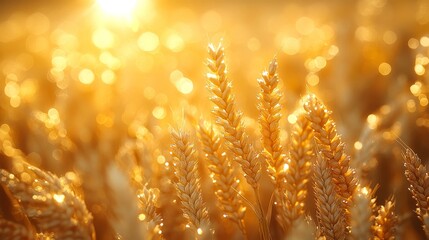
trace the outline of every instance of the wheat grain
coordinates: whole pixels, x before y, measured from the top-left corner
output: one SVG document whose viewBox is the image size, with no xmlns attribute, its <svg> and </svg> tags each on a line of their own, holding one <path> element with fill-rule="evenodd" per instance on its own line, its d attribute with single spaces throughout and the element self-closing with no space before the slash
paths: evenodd
<svg viewBox="0 0 429 240">
<path fill-rule="evenodd" d="M 429 213 L 429 176 L 427 172 L 427 168 L 422 164 L 420 159 L 417 154 L 413 152 L 410 148 L 407 148 L 403 155 L 405 162 L 404 164 L 405 168 L 405 175 L 410 185 L 409 191 L 410 190 L 414 199 L 416 200 L 417 206 L 416 212 L 423 224 L 424 229 L 427 237 L 429 238 L 429 227 L 425 218 Z"/>
<path fill-rule="evenodd" d="M 187 133 L 180 131 L 172 130 L 171 134 L 173 141 L 171 148 L 171 152 L 175 162 L 175 170 L 177 177 L 175 182 L 177 190 L 177 193 L 181 201 L 183 213 L 187 220 L 196 237 L 201 236 L 205 238 L 211 235 L 210 224 L 208 216 L 208 211 L 203 201 L 200 186 L 199 177 L 197 171 L 197 159 L 195 155 L 195 151 L 193 145 L 190 141 L 190 137 Z"/>
<path fill-rule="evenodd" d="M 227 72 L 224 57 L 224 50 L 222 44 L 220 44 L 216 47 L 210 43 L 208 50 L 209 56 L 207 65 L 210 71 L 207 75 L 208 79 L 208 88 L 212 95 L 210 99 L 215 104 L 213 112 L 216 117 L 216 122 L 224 128 L 225 132 L 225 139 L 227 140 L 229 148 L 236 156 L 235 160 L 240 164 L 243 171 L 244 171 L 247 182 L 256 190 L 258 187 L 258 182 L 261 176 L 261 166 L 258 155 L 255 151 L 246 134 L 245 131 L 241 112 L 236 109 L 234 97 L 231 91 L 232 89 L 232 84 L 226 75 Z"/>
<path fill-rule="evenodd" d="M 327 240 L 340 239 L 346 239 L 347 231 L 345 221 L 344 211 L 341 206 L 341 198 L 337 194 L 335 190 L 335 186 L 332 180 L 330 169 L 326 160 L 319 153 L 314 165 L 314 190 L 316 198 L 316 205 L 318 224 L 320 231 L 320 236 L 324 236 Z"/>
<path fill-rule="evenodd" d="M 199 135 L 203 146 L 203 150 L 210 165 L 208 166 L 212 176 L 216 194 L 223 216 L 237 223 L 240 229 L 243 233 L 245 235 L 244 217 L 246 209 L 243 205 L 237 193 L 239 190 L 239 182 L 229 160 L 221 147 L 221 140 L 212 127 L 207 122 L 201 121 L 199 125 Z"/>
</svg>

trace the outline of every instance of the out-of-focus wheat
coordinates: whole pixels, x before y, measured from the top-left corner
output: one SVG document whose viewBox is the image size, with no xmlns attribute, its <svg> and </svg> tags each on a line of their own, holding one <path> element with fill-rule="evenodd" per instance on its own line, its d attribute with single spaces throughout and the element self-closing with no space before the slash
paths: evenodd
<svg viewBox="0 0 429 240">
<path fill-rule="evenodd" d="M 38 231 L 53 233 L 57 238 L 66 239 L 93 239 L 95 238 L 91 215 L 86 208 L 84 203 L 74 192 L 72 187 L 68 185 L 65 181 L 52 174 L 39 169 L 24 162 L 18 161 L 16 158 L 10 173 L 2 168 L 0 171 L 0 181 L 4 188 L 11 193 L 12 196 L 17 199 L 22 209 L 28 218 Z"/>
<path fill-rule="evenodd" d="M 110 219 L 111 224 L 120 238 L 129 239 L 139 239 L 146 238 L 146 226 L 143 222 L 139 220 L 139 212 L 137 196 L 133 188 L 128 175 L 117 166 L 112 164 L 107 169 L 107 183 L 110 195 L 110 199 L 112 200 L 111 207 L 113 215 Z"/>
<path fill-rule="evenodd" d="M 358 186 L 353 197 L 353 205 L 351 209 L 351 239 L 361 240 L 366 239 L 364 240 L 373 239 L 372 231 L 372 227 L 374 223 L 374 215 L 372 214 L 376 212 L 375 198 L 373 196 L 373 190 L 367 187 Z"/>
<path fill-rule="evenodd" d="M 3 239 L 30 239 L 32 238 L 31 231 L 27 230 L 25 226 L 11 221 L 8 221 L 4 219 L 0 219 L 0 238 Z"/>
<path fill-rule="evenodd" d="M 239 195 L 238 195 L 237 191 L 239 191 L 239 182 L 228 158 L 222 148 L 222 142 L 220 138 L 209 123 L 201 121 L 199 125 L 199 135 L 203 146 L 203 150 L 209 163 L 208 169 L 209 168 L 213 180 L 215 191 L 223 216 L 237 223 L 240 229 L 243 232 L 244 236 L 246 232 L 244 222 L 244 217 L 246 209 L 243 205 Z"/>
<path fill-rule="evenodd" d="M 153 239 L 163 239 L 162 232 L 163 223 L 162 220 L 162 216 L 158 212 L 157 208 L 159 195 L 159 190 L 154 188 L 148 188 L 147 186 L 143 186 L 143 188 L 138 191 L 138 197 L 142 214 L 139 214 L 139 219 L 145 220 L 148 224 L 148 238 Z"/>
<path fill-rule="evenodd" d="M 309 123 L 304 114 L 296 113 L 298 114 L 296 123 L 293 126 L 291 131 L 289 157 L 288 161 L 284 165 L 282 171 L 284 181 L 281 185 L 280 190 L 280 194 L 282 210 L 279 214 L 282 219 L 283 227 L 287 232 L 294 222 L 294 221 L 305 214 L 305 203 L 307 195 L 307 184 L 310 178 L 312 159 L 314 157 L 312 140 L 313 138 L 313 133 Z"/>
<path fill-rule="evenodd" d="M 190 140 L 189 134 L 180 130 L 172 130 L 171 134 L 173 141 L 171 148 L 171 152 L 175 162 L 174 161 L 176 176 L 175 183 L 178 195 L 181 201 L 184 216 L 187 218 L 189 227 L 191 228 L 195 236 L 196 237 L 208 238 L 211 234 L 210 223 L 208 215 L 208 211 L 202 198 L 202 195 L 200 187 L 200 178 L 197 171 L 197 159 L 193 145 Z"/>
</svg>

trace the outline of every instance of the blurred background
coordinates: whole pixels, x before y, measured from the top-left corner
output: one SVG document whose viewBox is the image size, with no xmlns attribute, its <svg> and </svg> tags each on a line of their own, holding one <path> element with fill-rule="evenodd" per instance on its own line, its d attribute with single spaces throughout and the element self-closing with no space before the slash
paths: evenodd
<svg viewBox="0 0 429 240">
<path fill-rule="evenodd" d="M 357 166 L 365 166 L 362 175 L 371 185 L 380 184 L 378 202 L 383 203 L 392 193 L 409 196 L 404 181 L 398 137 L 416 151 L 423 160 L 429 158 L 429 123 L 427 90 L 428 76 L 426 72 L 429 61 L 429 2 L 425 0 L 291 1 L 241 1 L 93 0 L 58 1 L 48 0 L 1 0 L 0 8 L 0 129 L 12 136 L 16 146 L 26 155 L 31 163 L 44 169 L 63 175 L 79 167 L 78 159 L 86 159 L 93 156 L 103 162 L 110 162 L 126 139 L 142 137 L 148 131 L 159 139 L 165 139 L 164 131 L 184 114 L 198 119 L 201 115 L 210 118 L 208 94 L 205 90 L 207 43 L 223 41 L 226 51 L 227 65 L 239 106 L 251 122 L 258 118 L 256 95 L 259 91 L 256 79 L 275 56 L 279 62 L 279 75 L 283 84 L 285 127 L 294 121 L 292 115 L 299 103 L 299 99 L 308 92 L 315 92 L 333 112 L 339 129 Z M 416 217 L 410 213 L 414 203 L 411 197 L 397 198 L 401 218 L 413 227 L 403 231 L 406 236 L 423 236 Z M 96 229 L 103 224 L 100 207 L 95 199 L 89 208 L 96 218 Z M 159 148 L 168 151 L 168 140 L 162 140 Z M 4 158 L 12 154 L 3 143 Z M 96 233 L 103 240 L 103 233 Z"/>
</svg>

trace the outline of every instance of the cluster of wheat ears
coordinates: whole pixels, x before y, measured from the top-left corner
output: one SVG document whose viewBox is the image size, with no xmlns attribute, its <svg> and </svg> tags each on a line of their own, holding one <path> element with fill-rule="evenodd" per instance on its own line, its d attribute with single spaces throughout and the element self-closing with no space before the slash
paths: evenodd
<svg viewBox="0 0 429 240">
<path fill-rule="evenodd" d="M 236 103 L 230 78 L 228 79 L 222 43 L 217 46 L 211 44 L 208 48 L 208 62 L 207 86 L 213 106 L 213 122 L 208 118 L 171 128 L 169 134 L 171 143 L 169 156 L 163 156 L 157 146 L 157 140 L 148 134 L 141 142 L 147 154 L 136 158 L 134 146 L 121 148 L 114 163 L 106 164 L 102 173 L 87 171 L 77 172 L 80 178 L 100 181 L 110 189 L 104 194 L 111 199 L 110 213 L 106 213 L 116 236 L 122 239 L 153 239 L 176 238 L 215 239 L 222 227 L 229 226 L 228 238 L 241 239 L 395 239 L 400 222 L 395 211 L 395 200 L 393 196 L 382 205 L 376 205 L 375 192 L 377 187 L 364 184 L 356 170 L 351 167 L 351 158 L 346 152 L 344 143 L 338 133 L 330 111 L 314 94 L 305 95 L 295 113 L 296 118 L 291 125 L 287 144 L 280 122 L 283 116 L 282 91 L 277 73 L 277 60 L 273 59 L 258 80 L 260 91 L 258 97 L 259 123 L 260 135 L 251 134 Z M 88 192 L 81 189 L 89 185 L 98 185 L 94 182 L 61 177 L 33 166 L 27 161 L 24 153 L 14 146 L 7 127 L 3 126 L 0 131 L 3 142 L 0 146 L 3 157 L 10 160 L 2 164 L 0 180 L 3 191 L 2 213 L 0 219 L 0 235 L 2 239 L 95 239 L 93 212 L 89 211 L 86 202 L 91 202 Z M 416 203 L 415 211 L 429 239 L 429 178 L 426 168 L 416 154 L 404 144 L 403 151 L 404 171 L 409 184 L 409 189 Z M 204 183 L 204 187 L 210 185 L 214 192 L 211 197 L 204 193 L 202 178 L 208 172 L 212 181 Z M 254 223 L 249 215 L 255 219 L 260 231 L 249 229 Z M 267 202 L 260 194 L 270 193 Z M 158 165 L 154 158 L 167 160 Z M 87 177 L 92 174 L 98 175 L 101 179 Z M 84 166 L 90 166 L 89 159 Z M 207 202 L 217 202 L 213 206 Z"/>
</svg>

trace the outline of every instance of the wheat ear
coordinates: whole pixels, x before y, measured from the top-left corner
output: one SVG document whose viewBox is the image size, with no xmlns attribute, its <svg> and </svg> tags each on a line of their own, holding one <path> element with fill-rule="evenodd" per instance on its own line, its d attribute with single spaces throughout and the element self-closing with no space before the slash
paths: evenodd
<svg viewBox="0 0 429 240">
<path fill-rule="evenodd" d="M 385 205 L 383 205 L 379 207 L 377 216 L 375 218 L 375 222 L 373 228 L 374 239 L 377 240 L 394 240 L 396 237 L 396 225 L 398 220 L 397 217 L 394 212 L 395 205 L 395 201 L 392 199 L 387 201 L 386 201 Z"/>
<path fill-rule="evenodd" d="M 260 221 L 260 227 L 264 239 L 271 239 L 267 221 L 263 209 L 259 194 L 259 180 L 261 176 L 261 164 L 258 155 L 254 149 L 254 147 L 250 142 L 247 133 L 246 135 L 241 112 L 236 109 L 234 97 L 232 93 L 232 83 L 228 79 L 226 75 L 227 72 L 224 57 L 224 50 L 221 43 L 216 47 L 211 43 L 208 48 L 209 56 L 207 65 L 210 71 L 207 75 L 208 79 L 208 88 L 212 95 L 211 100 L 215 105 L 213 111 L 216 118 L 216 122 L 223 128 L 226 133 L 224 136 L 228 144 L 230 151 L 234 153 L 236 161 L 240 164 L 242 169 L 245 174 L 246 181 L 251 185 L 255 193 L 258 209 L 256 213 Z"/>
<path fill-rule="evenodd" d="M 232 84 L 226 76 L 227 72 L 224 57 L 224 50 L 222 44 L 220 44 L 216 47 L 211 43 L 208 48 L 209 57 L 207 64 L 210 72 L 207 76 L 209 81 L 208 84 L 208 88 L 211 93 L 211 100 L 215 105 L 213 112 L 216 117 L 216 122 L 223 127 L 226 133 L 225 138 L 229 144 L 228 143 L 229 149 L 233 152 L 236 157 L 235 159 L 240 165 L 245 174 L 246 180 L 255 190 L 258 189 L 258 184 L 261 174 L 261 166 L 258 159 L 258 155 L 254 150 L 245 132 L 242 116 L 241 112 L 236 109 L 234 97 L 231 91 L 232 89 Z"/>
<path fill-rule="evenodd" d="M 316 96 L 311 94 L 305 98 L 304 107 L 307 112 L 307 116 L 311 123 L 311 126 L 315 134 L 317 147 L 321 152 L 323 157 L 327 162 L 328 165 L 331 170 L 333 181 L 336 186 L 336 191 L 343 201 L 346 215 L 348 215 L 351 204 L 352 197 L 355 191 L 357 185 L 357 181 L 354 170 L 350 169 L 350 157 L 344 153 L 344 144 L 337 132 L 335 124 L 331 117 L 331 113 L 325 106 Z M 349 216 L 348 216 L 346 221 L 349 226 Z"/>
<path fill-rule="evenodd" d="M 197 158 L 195 154 L 194 145 L 191 143 L 189 134 L 181 131 L 172 130 L 171 134 L 173 141 L 171 148 L 171 152 L 174 159 L 174 164 L 177 177 L 175 183 L 178 195 L 181 201 L 183 213 L 195 235 L 197 237 L 205 238 L 211 235 L 210 224 L 207 209 L 202 198 L 202 194 L 200 186 L 200 179 L 197 170 Z"/>
<path fill-rule="evenodd" d="M 313 146 L 312 142 L 313 134 L 310 123 L 303 114 L 298 114 L 296 123 L 292 127 L 290 142 L 289 159 L 282 170 L 284 175 L 284 181 L 281 185 L 280 189 L 281 197 L 282 214 L 281 212 L 283 226 L 286 231 L 292 226 L 293 222 L 305 213 L 305 201 L 307 194 L 307 184 L 310 178 L 311 167 L 313 155 Z"/>
<path fill-rule="evenodd" d="M 331 170 L 328 165 L 327 160 L 322 157 L 319 152 L 314 165 L 314 191 L 316 198 L 316 206 L 318 225 L 322 236 L 329 240 L 338 239 L 346 239 L 346 235 L 347 231 L 344 216 L 344 210 L 341 205 L 341 199 L 335 191 L 335 186 L 331 177 Z"/>
<path fill-rule="evenodd" d="M 139 215 L 148 223 L 148 228 L 149 232 L 147 233 L 150 239 L 163 239 L 162 232 L 163 220 L 161 216 L 157 211 L 158 200 L 160 192 L 158 188 L 148 188 L 147 186 L 143 186 L 143 188 L 139 190 L 138 197 L 142 214 Z"/>
<path fill-rule="evenodd" d="M 409 191 L 410 190 L 414 199 L 416 200 L 417 204 L 416 212 L 420 220 L 422 221 L 424 230 L 427 237 L 429 238 L 429 227 L 427 219 L 429 212 L 429 176 L 427 172 L 427 168 L 422 164 L 420 159 L 417 154 L 410 149 L 408 147 L 403 155 L 405 162 L 404 164 L 405 168 L 405 175 L 410 185 Z"/>
<path fill-rule="evenodd" d="M 280 103 L 281 97 L 282 97 L 278 86 L 279 80 L 277 73 L 277 65 L 278 67 L 277 59 L 273 59 L 270 63 L 268 69 L 262 73 L 262 78 L 257 79 L 260 87 L 261 91 L 258 97 L 259 101 L 259 105 L 258 106 L 260 114 L 259 120 L 261 126 L 262 140 L 265 151 L 267 154 L 268 172 L 272 180 L 276 187 L 280 184 L 281 180 L 280 176 L 285 162 L 285 157 L 282 145 L 280 141 L 280 134 L 279 123 L 282 117 L 281 112 L 282 107 Z"/>
<path fill-rule="evenodd" d="M 246 209 L 243 205 L 236 191 L 239 189 L 239 182 L 229 160 L 221 147 L 221 140 L 212 127 L 207 122 L 201 121 L 199 125 L 199 135 L 203 146 L 203 150 L 209 163 L 208 167 L 211 173 L 216 195 L 221 209 L 225 217 L 237 223 L 243 234 L 246 235 L 246 233 L 243 219 L 245 214 Z"/>
</svg>

